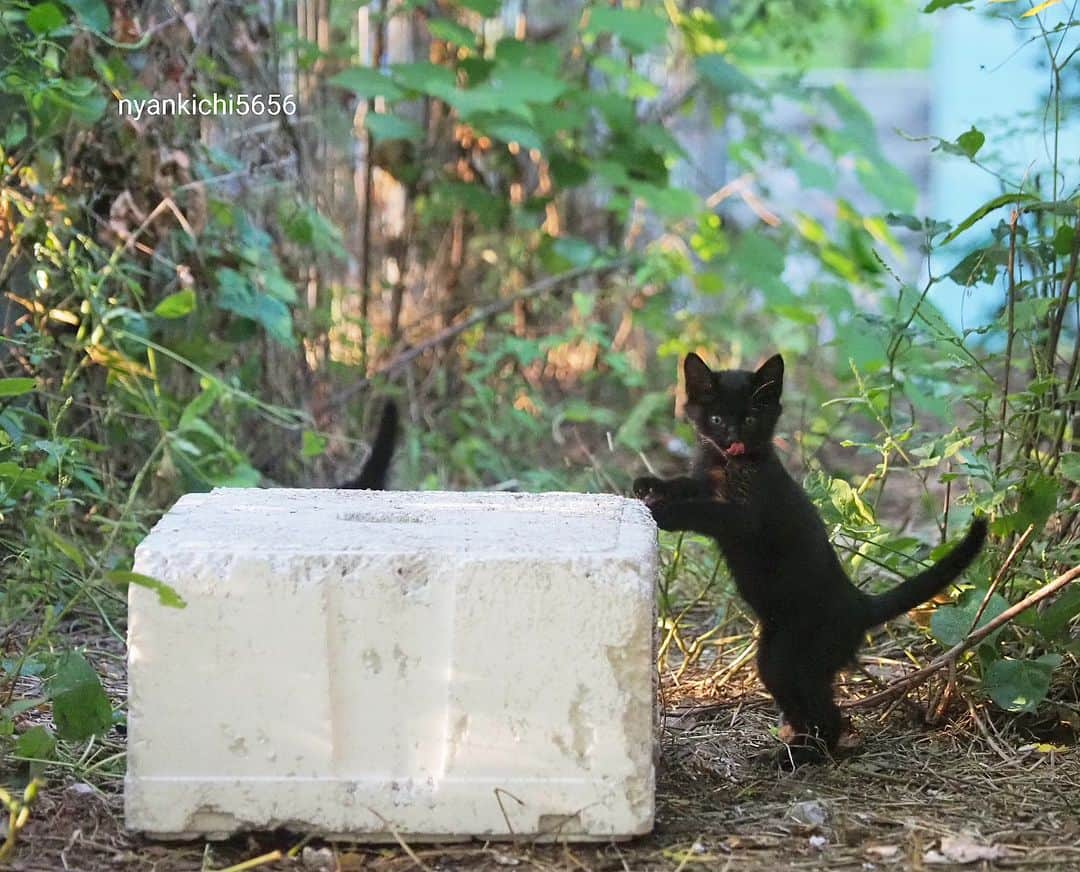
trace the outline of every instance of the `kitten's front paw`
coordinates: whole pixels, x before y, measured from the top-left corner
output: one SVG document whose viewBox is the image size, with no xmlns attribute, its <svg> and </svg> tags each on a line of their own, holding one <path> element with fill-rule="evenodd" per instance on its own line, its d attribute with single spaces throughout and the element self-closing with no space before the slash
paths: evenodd
<svg viewBox="0 0 1080 872">
<path fill-rule="evenodd" d="M 633 493 L 635 497 L 642 500 L 647 506 L 651 508 L 661 503 L 665 497 L 663 480 L 649 476 L 636 479 L 632 486 Z"/>
</svg>

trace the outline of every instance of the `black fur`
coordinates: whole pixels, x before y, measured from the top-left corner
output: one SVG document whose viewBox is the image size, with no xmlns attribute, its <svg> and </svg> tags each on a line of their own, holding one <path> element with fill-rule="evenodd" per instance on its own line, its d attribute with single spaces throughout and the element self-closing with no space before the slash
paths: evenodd
<svg viewBox="0 0 1080 872">
<path fill-rule="evenodd" d="M 864 594 L 849 581 L 830 543 L 825 526 L 805 491 L 785 470 L 773 448 L 772 435 L 781 411 L 783 360 L 777 354 L 755 371 L 711 371 L 697 355 L 690 353 L 685 362 L 687 413 L 698 434 L 698 452 L 690 476 L 668 480 L 641 478 L 634 482 L 634 494 L 645 500 L 661 529 L 694 531 L 716 539 L 741 594 L 760 621 L 758 668 L 762 682 L 773 696 L 798 739 L 791 750 L 797 762 L 820 757 L 820 750 L 834 750 L 842 731 L 842 716 L 832 697 L 836 672 L 852 663 L 865 631 L 904 613 L 938 593 L 975 559 L 986 537 L 986 521 L 977 517 L 965 537 L 939 563 L 881 595 Z"/>
<path fill-rule="evenodd" d="M 371 450 L 359 474 L 354 478 L 339 485 L 342 489 L 361 489 L 382 490 L 386 489 L 386 484 L 396 441 L 399 423 L 399 415 L 396 403 L 389 399 L 385 402 Z"/>
</svg>

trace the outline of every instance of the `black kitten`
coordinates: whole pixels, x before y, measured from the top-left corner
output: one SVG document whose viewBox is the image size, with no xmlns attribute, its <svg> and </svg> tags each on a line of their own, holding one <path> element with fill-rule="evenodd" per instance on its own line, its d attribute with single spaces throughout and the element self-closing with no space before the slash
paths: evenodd
<svg viewBox="0 0 1080 872">
<path fill-rule="evenodd" d="M 393 400 L 388 399 L 385 403 L 371 450 L 359 474 L 354 478 L 339 485 L 341 489 L 362 489 L 385 490 L 386 483 L 397 437 L 399 415 L 397 407 Z"/>
<path fill-rule="evenodd" d="M 666 480 L 646 476 L 634 482 L 634 493 L 647 503 L 660 529 L 694 531 L 716 539 L 740 592 L 760 620 L 758 672 L 797 738 L 788 748 L 795 763 L 817 758 L 836 747 L 842 731 L 842 716 L 833 699 L 833 681 L 837 671 L 851 663 L 866 631 L 908 611 L 937 594 L 973 561 L 985 541 L 986 521 L 977 517 L 963 540 L 935 565 L 881 595 L 869 596 L 850 583 L 830 543 L 823 521 L 801 486 L 785 471 L 770 442 L 781 411 L 783 359 L 774 355 L 755 372 L 741 370 L 713 372 L 695 353 L 685 358 L 686 412 L 698 433 L 698 453 L 690 476 Z"/>
</svg>

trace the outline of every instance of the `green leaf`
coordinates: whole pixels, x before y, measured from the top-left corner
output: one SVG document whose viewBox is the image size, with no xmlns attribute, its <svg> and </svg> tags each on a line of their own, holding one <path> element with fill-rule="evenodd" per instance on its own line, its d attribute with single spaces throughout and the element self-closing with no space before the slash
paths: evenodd
<svg viewBox="0 0 1080 872">
<path fill-rule="evenodd" d="M 499 8 L 500 0 L 457 0 L 457 4 L 467 9 L 474 11 L 486 18 L 494 16 Z"/>
<path fill-rule="evenodd" d="M 106 579 L 114 584 L 127 585 L 133 584 L 157 593 L 159 604 L 167 607 L 180 609 L 186 607 L 186 601 L 169 585 L 155 578 L 133 571 L 116 570 L 106 574 Z"/>
<path fill-rule="evenodd" d="M 285 277 L 276 263 L 272 263 L 264 266 L 261 272 L 257 274 L 257 281 L 262 290 L 271 296 L 288 304 L 295 305 L 298 301 L 298 296 L 295 285 Z"/>
<path fill-rule="evenodd" d="M 53 718 L 59 737 L 69 741 L 83 741 L 94 735 L 102 735 L 112 727 L 112 709 L 97 674 L 80 652 L 69 651 L 60 656 L 55 673 L 48 682 L 47 688 L 53 703 Z"/>
<path fill-rule="evenodd" d="M 1024 481 L 1020 493 L 1020 500 L 1016 511 L 1009 515 L 997 518 L 992 525 L 993 531 L 1000 536 L 1016 532 L 1022 532 L 1030 525 L 1034 525 L 1036 533 L 1041 529 L 1056 507 L 1059 491 L 1059 483 L 1052 477 L 1035 474 Z"/>
<path fill-rule="evenodd" d="M 649 420 L 657 411 L 670 405 L 671 399 L 667 392 L 652 392 L 644 395 L 626 417 L 615 436 L 616 441 L 635 451 L 643 448 L 646 441 L 646 431 Z"/>
<path fill-rule="evenodd" d="M 1064 224 L 1060 226 L 1055 234 L 1053 242 L 1054 250 L 1056 254 L 1063 257 L 1070 254 L 1074 243 L 1075 231 L 1073 227 L 1067 224 Z"/>
<path fill-rule="evenodd" d="M 111 15 L 103 0 L 65 0 L 66 4 L 75 14 L 78 20 L 86 27 L 101 34 L 108 34 L 111 26 Z"/>
<path fill-rule="evenodd" d="M 446 99 L 458 92 L 455 75 L 453 71 L 445 67 L 428 62 L 394 64 L 391 68 L 391 73 L 397 83 L 406 89 Z"/>
<path fill-rule="evenodd" d="M 216 273 L 219 286 L 217 303 L 220 308 L 250 319 L 260 324 L 270 336 L 282 344 L 291 347 L 295 345 L 291 315 L 287 306 L 284 302 L 266 293 L 260 293 L 255 290 L 245 276 L 230 268 L 219 268 Z"/>
<path fill-rule="evenodd" d="M 1003 659 L 994 661 L 986 671 L 982 681 L 983 689 L 996 705 L 1009 712 L 1034 712 L 1047 695 L 1053 671 L 1062 662 L 1059 654 L 1047 654 L 1033 660 L 1023 660 Z"/>
<path fill-rule="evenodd" d="M 343 88 L 352 92 L 359 97 L 366 99 L 380 97 L 390 100 L 394 100 L 403 96 L 403 91 L 389 77 L 374 69 L 366 67 L 350 67 L 329 79 L 329 83 Z"/>
<path fill-rule="evenodd" d="M 709 55 L 697 60 L 697 67 L 703 77 L 723 95 L 739 94 L 745 94 L 753 96 L 760 96 L 764 93 L 761 87 L 741 70 L 718 55 Z"/>
<path fill-rule="evenodd" d="M 31 676 L 37 676 L 45 671 L 45 665 L 32 656 L 28 656 L 24 659 L 14 658 L 6 658 L 0 659 L 0 669 L 8 675 Z M 28 701 L 23 701 L 10 704 L 3 708 L 11 714 L 12 708 Z M 41 702 L 34 703 L 31 699 L 29 708 L 34 707 Z M 27 710 L 28 708 L 19 709 L 16 713 Z"/>
<path fill-rule="evenodd" d="M 916 206 L 918 191 L 907 173 L 890 163 L 882 156 L 876 155 L 872 157 L 862 156 L 856 157 L 855 164 L 856 176 L 862 186 L 886 207 L 903 212 L 908 212 Z"/>
<path fill-rule="evenodd" d="M 942 245 L 950 242 L 991 212 L 1005 205 L 1035 201 L 1039 199 L 1034 195 L 1025 193 L 1005 193 L 983 204 L 962 221 L 942 240 Z"/>
<path fill-rule="evenodd" d="M 364 122 L 365 128 L 371 131 L 374 141 L 378 143 L 387 140 L 405 140 L 417 142 L 423 138 L 424 133 L 420 125 L 411 120 L 394 115 L 373 113 L 365 113 Z"/>
<path fill-rule="evenodd" d="M 1073 619 L 1080 615 L 1080 585 L 1074 583 L 1062 591 L 1050 606 L 1037 613 L 1035 623 L 1039 631 L 1045 639 L 1053 639 L 1061 635 L 1066 629 Z"/>
<path fill-rule="evenodd" d="M 35 34 L 42 35 L 58 29 L 67 23 L 66 15 L 53 3 L 45 2 L 33 6 L 26 15 L 25 21 L 27 25 Z"/>
<path fill-rule="evenodd" d="M 673 219 L 682 218 L 689 214 L 693 214 L 700 206 L 700 199 L 692 192 L 681 188 L 647 184 L 639 184 L 631 186 L 631 193 L 642 198 L 649 207 L 659 215 Z"/>
<path fill-rule="evenodd" d="M 456 22 L 446 19 L 429 19 L 428 28 L 430 34 L 433 38 L 442 40 L 459 46 L 474 47 L 477 41 L 476 35 L 472 31 Z"/>
<path fill-rule="evenodd" d="M 569 87 L 567 83 L 553 76 L 540 72 L 517 67 L 497 67 L 490 78 L 490 86 L 497 91 L 503 100 L 511 103 L 533 103 L 550 104 L 560 97 Z"/>
<path fill-rule="evenodd" d="M 544 150 L 544 142 L 534 128 L 522 121 L 517 120 L 511 115 L 500 113 L 489 117 L 485 115 L 474 116 L 473 121 L 474 127 L 493 138 L 508 143 L 516 143 L 526 149 Z"/>
<path fill-rule="evenodd" d="M 1061 455 L 1059 462 L 1060 473 L 1074 483 L 1080 484 L 1080 452 L 1069 452 Z"/>
<path fill-rule="evenodd" d="M 874 524 L 873 514 L 856 490 L 851 487 L 850 483 L 840 478 L 833 478 L 829 484 L 829 496 L 830 500 L 843 519 L 850 525 L 857 527 Z"/>
<path fill-rule="evenodd" d="M 307 458 L 318 456 L 324 453 L 328 442 L 328 438 L 321 434 L 311 431 L 305 430 L 302 435 L 302 457 Z"/>
<path fill-rule="evenodd" d="M 944 646 L 950 648 L 964 640 L 972 629 L 972 623 L 985 595 L 986 591 L 976 589 L 965 592 L 956 605 L 938 607 L 931 616 L 930 627 L 931 634 Z M 1009 607 L 1007 601 L 995 592 L 991 597 L 975 629 L 982 627 L 1001 614 Z M 1000 630 L 991 634 L 982 644 L 988 644 L 999 634 Z"/>
<path fill-rule="evenodd" d="M 3 134 L 3 143 L 9 150 L 15 148 L 26 138 L 28 131 L 25 121 L 21 119 L 15 119 L 10 121 L 7 128 Z"/>
<path fill-rule="evenodd" d="M 85 562 L 81 553 L 76 545 L 68 540 L 49 526 L 47 522 L 42 521 L 35 524 L 35 529 L 54 547 L 72 562 L 81 569 L 85 569 Z"/>
<path fill-rule="evenodd" d="M 549 162 L 552 175 L 559 186 L 565 188 L 570 188 L 583 184 L 589 180 L 589 171 L 586 164 L 567 155 L 556 153 L 551 155 Z"/>
<path fill-rule="evenodd" d="M 956 143 L 960 150 L 970 158 L 973 158 L 983 145 L 985 141 L 985 135 L 973 126 L 969 130 L 957 138 Z"/>
<path fill-rule="evenodd" d="M 890 212 L 885 215 L 886 223 L 891 226 L 900 226 L 912 231 L 918 232 L 924 230 L 924 223 L 914 215 Z"/>
<path fill-rule="evenodd" d="M 153 314 L 159 317 L 167 319 L 175 319 L 183 317 L 189 314 L 196 308 L 196 295 L 193 289 L 185 289 L 167 296 L 153 309 Z"/>
<path fill-rule="evenodd" d="M 46 767 L 46 761 L 54 760 L 56 744 L 56 737 L 44 726 L 38 725 L 31 728 L 18 737 L 14 745 L 14 756 L 30 759 L 30 774 L 32 778 L 39 776 Z"/>
<path fill-rule="evenodd" d="M 949 271 L 948 276 L 955 282 L 965 287 L 969 287 L 981 283 L 992 283 L 997 277 L 999 269 L 1007 265 L 1008 251 L 997 242 L 988 247 L 976 249 L 967 255 Z"/>
<path fill-rule="evenodd" d="M 1019 300 L 1015 303 L 1013 316 L 1015 320 L 1016 329 L 1021 330 L 1036 329 L 1045 322 L 1046 316 L 1055 306 L 1057 301 L 1053 298 L 1041 297 L 1030 297 Z M 1007 325 L 1008 313 L 1003 313 L 1001 317 L 1002 323 Z"/>
<path fill-rule="evenodd" d="M 36 379 L 25 377 L 13 377 L 11 378 L 0 378 L 0 398 L 17 396 L 25 394 L 34 390 L 36 386 Z"/>
<path fill-rule="evenodd" d="M 956 5 L 973 1 L 971 0 L 932 0 L 922 11 L 925 13 L 930 13 Z"/>
<path fill-rule="evenodd" d="M 593 264 L 600 254 L 592 244 L 584 240 L 567 236 L 555 238 L 552 243 L 552 250 L 555 255 L 563 259 L 566 263 L 568 268 L 578 268 Z M 592 295 L 588 295 L 590 300 L 596 300 Z"/>
<path fill-rule="evenodd" d="M 667 21 L 650 11 L 601 7 L 594 7 L 589 10 L 589 17 L 586 32 L 593 35 L 608 33 L 617 37 L 630 48 L 644 53 L 658 46 L 665 40 L 667 33 Z"/>
<path fill-rule="evenodd" d="M 285 220 L 285 229 L 289 239 L 300 245 L 312 246 L 316 251 L 330 254 L 344 260 L 348 254 L 343 244 L 340 230 L 311 206 L 305 205 Z"/>
<path fill-rule="evenodd" d="M 474 214 L 481 223 L 487 227 L 495 227 L 504 219 L 507 206 L 503 199 L 494 195 L 480 185 L 461 182 L 439 182 L 432 186 L 433 202 L 433 213 L 444 214 L 448 217 L 454 209 L 463 208 Z"/>
</svg>

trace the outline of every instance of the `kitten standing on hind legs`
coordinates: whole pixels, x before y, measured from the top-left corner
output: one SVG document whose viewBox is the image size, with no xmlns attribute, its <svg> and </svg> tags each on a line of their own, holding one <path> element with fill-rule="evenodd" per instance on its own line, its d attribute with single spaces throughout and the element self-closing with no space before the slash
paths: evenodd
<svg viewBox="0 0 1080 872">
<path fill-rule="evenodd" d="M 976 517 L 964 538 L 935 565 L 880 595 L 867 595 L 851 584 L 830 542 L 824 523 L 805 491 L 784 469 L 771 442 L 780 413 L 784 366 L 781 355 L 774 355 L 755 371 L 712 371 L 696 354 L 689 354 L 684 363 L 687 399 L 686 412 L 697 433 L 698 450 L 689 476 L 665 480 L 647 476 L 634 481 L 634 494 L 645 501 L 660 529 L 690 531 L 710 536 L 718 543 L 739 592 L 760 621 L 758 670 L 761 680 L 777 702 L 795 739 L 784 754 L 795 764 L 818 759 L 836 748 L 842 733 L 842 717 L 832 695 L 836 672 L 852 663 L 865 632 L 931 599 L 970 565 L 982 547 L 987 531 L 985 520 Z"/>
</svg>

